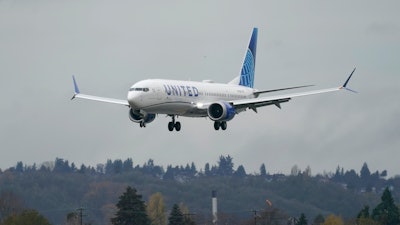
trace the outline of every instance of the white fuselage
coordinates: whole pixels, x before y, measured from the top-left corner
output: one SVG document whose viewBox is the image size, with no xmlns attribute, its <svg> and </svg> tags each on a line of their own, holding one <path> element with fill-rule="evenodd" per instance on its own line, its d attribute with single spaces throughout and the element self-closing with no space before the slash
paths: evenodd
<svg viewBox="0 0 400 225">
<path fill-rule="evenodd" d="M 155 79 L 149 79 L 140 81 L 134 84 L 130 89 L 127 97 L 130 107 L 135 110 L 142 110 L 148 113 L 186 116 L 191 117 L 202 117 L 207 116 L 207 108 L 210 103 L 221 102 L 223 101 L 228 102 L 232 100 L 245 99 L 254 98 L 254 89 L 242 86 L 231 84 L 227 84 L 204 82 L 202 82 Z"/>
</svg>

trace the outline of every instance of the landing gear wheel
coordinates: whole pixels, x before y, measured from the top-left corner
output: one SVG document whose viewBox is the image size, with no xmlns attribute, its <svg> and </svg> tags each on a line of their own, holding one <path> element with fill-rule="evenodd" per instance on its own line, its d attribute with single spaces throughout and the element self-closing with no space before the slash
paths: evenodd
<svg viewBox="0 0 400 225">
<path fill-rule="evenodd" d="M 180 131 L 181 127 L 181 123 L 180 122 L 176 122 L 174 126 L 176 131 Z"/>
<path fill-rule="evenodd" d="M 222 121 L 220 125 L 222 130 L 226 130 L 227 129 L 227 125 L 226 121 L 223 121 L 223 123 Z"/>
<path fill-rule="evenodd" d="M 169 131 L 173 131 L 174 127 L 174 123 L 173 122 L 169 122 L 168 125 L 168 129 Z"/>
<path fill-rule="evenodd" d="M 140 122 L 140 127 L 143 128 L 145 127 L 145 123 L 144 122 Z"/>
<path fill-rule="evenodd" d="M 169 131 L 173 131 L 175 127 L 176 132 L 177 131 L 180 131 L 181 129 L 181 123 L 177 121 L 176 123 L 175 120 L 175 115 L 168 115 L 172 117 L 172 121 L 168 123 L 168 129 Z"/>
<path fill-rule="evenodd" d="M 214 128 L 215 130 L 219 130 L 220 126 L 220 122 L 216 121 L 214 123 Z"/>
</svg>

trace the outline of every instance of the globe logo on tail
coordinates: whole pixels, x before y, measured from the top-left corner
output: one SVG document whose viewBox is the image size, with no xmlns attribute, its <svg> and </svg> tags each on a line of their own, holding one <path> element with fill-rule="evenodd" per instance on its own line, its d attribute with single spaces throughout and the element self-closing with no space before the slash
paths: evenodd
<svg viewBox="0 0 400 225">
<path fill-rule="evenodd" d="M 254 82 L 255 63 L 254 57 L 253 54 L 250 49 L 248 49 L 246 55 L 243 65 L 241 73 L 240 81 L 240 85 L 249 87 L 253 88 Z"/>
</svg>

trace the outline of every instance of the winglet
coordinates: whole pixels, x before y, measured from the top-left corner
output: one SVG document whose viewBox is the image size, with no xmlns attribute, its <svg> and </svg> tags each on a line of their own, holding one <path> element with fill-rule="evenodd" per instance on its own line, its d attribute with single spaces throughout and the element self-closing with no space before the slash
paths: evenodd
<svg viewBox="0 0 400 225">
<path fill-rule="evenodd" d="M 70 99 L 73 100 L 74 99 L 76 95 L 80 93 L 76 80 L 74 75 L 71 77 L 73 78 L 74 90 L 74 94 L 72 98 Z"/>
<path fill-rule="evenodd" d="M 340 88 L 343 89 L 345 89 L 352 92 L 357 93 L 357 92 L 347 87 L 348 84 L 352 76 L 356 69 L 355 67 L 345 82 Z"/>
</svg>

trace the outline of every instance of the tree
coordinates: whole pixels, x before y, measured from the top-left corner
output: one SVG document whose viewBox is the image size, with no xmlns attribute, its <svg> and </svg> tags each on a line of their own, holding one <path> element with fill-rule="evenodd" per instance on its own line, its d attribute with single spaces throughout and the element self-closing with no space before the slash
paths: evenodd
<svg viewBox="0 0 400 225">
<path fill-rule="evenodd" d="M 241 164 L 237 169 L 234 174 L 234 176 L 241 178 L 245 177 L 246 175 L 246 173 L 244 168 Z"/>
<path fill-rule="evenodd" d="M 168 165 L 167 168 L 166 172 L 163 177 L 164 180 L 173 180 L 175 179 L 174 168 L 173 169 L 172 165 Z"/>
<path fill-rule="evenodd" d="M 182 203 L 180 203 L 179 206 L 179 208 L 182 214 L 183 218 L 183 224 L 186 225 L 195 225 L 195 223 L 192 219 L 191 216 L 194 214 L 190 213 L 190 212 L 187 206 Z"/>
<path fill-rule="evenodd" d="M 341 217 L 331 214 L 327 216 L 323 224 L 324 225 L 344 225 L 344 223 Z"/>
<path fill-rule="evenodd" d="M 17 173 L 21 173 L 25 171 L 24 170 L 23 164 L 20 160 L 18 163 L 17 161 L 17 164 L 15 168 L 15 170 Z"/>
<path fill-rule="evenodd" d="M 306 218 L 304 213 L 301 213 L 299 220 L 297 221 L 295 225 L 307 225 L 308 223 L 307 219 Z"/>
<path fill-rule="evenodd" d="M 206 163 L 205 165 L 204 172 L 205 176 L 211 176 L 210 166 L 209 163 Z"/>
<path fill-rule="evenodd" d="M 303 174 L 304 176 L 311 177 L 312 173 L 311 175 L 311 167 L 308 165 L 304 171 Z"/>
<path fill-rule="evenodd" d="M 396 225 L 400 223 L 400 215 L 398 207 L 395 205 L 391 193 L 388 188 L 386 188 L 383 193 L 381 199 L 381 203 L 376 206 L 372 213 L 372 217 L 375 221 L 379 222 L 384 225 Z"/>
<path fill-rule="evenodd" d="M 80 221 L 79 220 L 78 213 L 76 212 L 72 212 L 67 214 L 67 218 L 66 225 L 78 225 Z"/>
<path fill-rule="evenodd" d="M 149 203 L 148 202 L 147 212 L 149 217 L 151 221 L 151 225 L 166 225 L 166 221 L 165 208 L 164 201 L 162 196 L 161 193 L 158 192 L 150 196 Z"/>
<path fill-rule="evenodd" d="M 365 161 L 361 169 L 360 174 L 361 179 L 363 179 L 368 180 L 371 174 L 367 164 Z"/>
<path fill-rule="evenodd" d="M 128 186 L 125 193 L 124 193 L 119 197 L 119 201 L 116 206 L 117 206 L 118 210 L 115 217 L 111 219 L 112 224 L 117 225 L 129 225 L 133 224 L 138 225 L 150 225 L 150 221 L 146 213 L 144 201 L 141 200 L 142 196 L 138 194 L 136 189 Z"/>
<path fill-rule="evenodd" d="M 380 223 L 376 221 L 371 218 L 360 218 L 355 221 L 357 221 L 357 225 L 381 225 Z"/>
<path fill-rule="evenodd" d="M 123 163 L 123 171 L 125 172 L 129 172 L 133 171 L 133 162 L 132 158 L 130 158 L 126 159 Z"/>
<path fill-rule="evenodd" d="M 264 176 L 263 177 L 267 175 L 266 170 L 266 168 L 264 162 L 260 167 L 260 176 Z"/>
<path fill-rule="evenodd" d="M 233 159 L 232 157 L 228 155 L 229 156 L 225 157 L 221 155 L 218 164 L 218 175 L 223 176 L 231 176 L 233 173 L 233 167 L 234 165 L 232 161 Z"/>
<path fill-rule="evenodd" d="M 315 225 L 319 225 L 323 224 L 325 220 L 323 216 L 324 215 L 318 214 L 314 219 L 313 224 Z"/>
<path fill-rule="evenodd" d="M 168 219 L 168 225 L 184 225 L 183 215 L 178 205 L 176 204 L 174 204 L 172 210 Z"/>
<path fill-rule="evenodd" d="M 369 206 L 367 204 L 359 213 L 357 216 L 357 219 L 364 218 L 370 218 L 369 210 Z"/>
<path fill-rule="evenodd" d="M 298 176 L 301 172 L 300 168 L 296 165 L 294 165 L 291 169 L 291 176 Z"/>
<path fill-rule="evenodd" d="M 5 225 L 50 225 L 50 224 L 46 218 L 38 213 L 36 210 L 24 210 L 22 213 L 13 215 L 8 217 L 2 224 Z"/>
<path fill-rule="evenodd" d="M 123 163 L 121 159 L 116 159 L 115 161 L 114 159 L 113 166 L 113 172 L 117 174 L 118 174 L 123 172 Z"/>
<path fill-rule="evenodd" d="M 111 159 L 108 159 L 105 166 L 105 172 L 106 174 L 110 174 L 114 173 L 113 163 Z"/>
<path fill-rule="evenodd" d="M 23 207 L 21 202 L 19 198 L 11 191 L 3 191 L 0 195 L 0 223 L 1 225 L 1 221 L 13 214 L 16 214 L 22 211 Z"/>
</svg>

